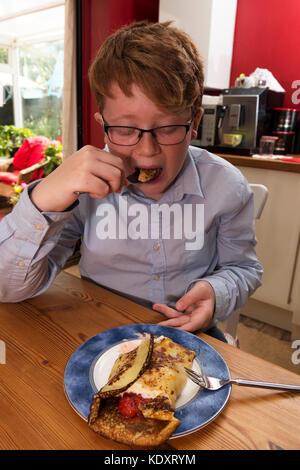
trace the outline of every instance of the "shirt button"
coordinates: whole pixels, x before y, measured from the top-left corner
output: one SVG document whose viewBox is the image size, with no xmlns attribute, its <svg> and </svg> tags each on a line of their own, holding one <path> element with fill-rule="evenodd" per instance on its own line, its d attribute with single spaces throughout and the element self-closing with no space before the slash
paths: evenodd
<svg viewBox="0 0 300 470">
<path fill-rule="evenodd" d="M 155 243 L 153 247 L 154 250 L 157 251 L 160 249 L 160 243 Z"/>
<path fill-rule="evenodd" d="M 19 267 L 24 267 L 25 265 L 26 264 L 22 261 L 19 261 L 18 264 Z"/>
<path fill-rule="evenodd" d="M 36 230 L 42 231 L 43 229 L 43 225 L 39 224 L 35 224 L 34 227 Z"/>
<path fill-rule="evenodd" d="M 154 275 L 154 280 L 159 280 L 160 279 L 160 275 L 159 274 L 155 274 L 157 275 Z"/>
</svg>

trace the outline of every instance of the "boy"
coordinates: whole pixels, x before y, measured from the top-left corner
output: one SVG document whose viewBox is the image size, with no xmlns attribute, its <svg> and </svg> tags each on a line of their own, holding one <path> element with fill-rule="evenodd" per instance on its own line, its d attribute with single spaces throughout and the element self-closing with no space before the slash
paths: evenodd
<svg viewBox="0 0 300 470">
<path fill-rule="evenodd" d="M 1 273 L 0 289 L 2 301 L 16 302 L 45 291 L 71 254 L 78 239 L 82 237 L 80 271 L 83 277 L 161 312 L 169 319 L 161 323 L 189 331 L 202 330 L 209 331 L 235 309 L 244 304 L 260 283 L 262 269 L 256 257 L 253 212 L 253 195 L 247 183 L 238 170 L 225 161 L 201 149 L 188 145 L 196 136 L 202 113 L 201 102 L 203 91 L 203 65 L 197 49 L 187 35 L 168 24 L 138 23 L 123 28 L 107 39 L 100 49 L 90 69 L 90 82 L 99 110 L 94 117 L 105 132 L 105 151 L 88 145 L 78 151 L 46 178 L 26 189 L 13 212 L 1 222 L 0 237 Z M 147 182 L 130 183 L 130 175 L 135 172 Z"/>
</svg>

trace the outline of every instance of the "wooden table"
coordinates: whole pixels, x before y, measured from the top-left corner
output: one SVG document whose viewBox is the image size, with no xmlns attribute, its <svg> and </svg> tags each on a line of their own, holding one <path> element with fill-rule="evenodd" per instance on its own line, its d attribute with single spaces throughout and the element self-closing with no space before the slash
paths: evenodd
<svg viewBox="0 0 300 470">
<path fill-rule="evenodd" d="M 95 285 L 63 272 L 58 277 L 49 290 L 39 297 L 15 304 L 0 303 L 0 340 L 6 347 L 6 363 L 0 365 L 0 449 L 79 450 L 83 449 L 130 450 L 126 446 L 107 440 L 94 433 L 72 408 L 65 395 L 63 384 L 64 369 L 72 353 L 86 340 L 104 330 L 123 325 L 138 323 L 156 323 L 162 319 L 159 314 L 126 300 Z M 212 423 L 192 434 L 176 439 L 169 440 L 161 449 L 190 450 L 213 449 L 299 449 L 300 394 L 253 388 L 233 386 L 231 396 L 224 410 Z M 299 376 L 201 333 L 201 338 L 213 346 L 222 356 L 227 363 L 233 377 L 243 377 L 261 380 L 300 384 Z"/>
</svg>

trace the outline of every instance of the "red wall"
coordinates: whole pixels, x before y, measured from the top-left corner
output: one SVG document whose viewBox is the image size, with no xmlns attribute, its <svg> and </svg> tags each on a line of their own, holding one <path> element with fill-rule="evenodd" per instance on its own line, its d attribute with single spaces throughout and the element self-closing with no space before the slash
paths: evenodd
<svg viewBox="0 0 300 470">
<path fill-rule="evenodd" d="M 300 80 L 300 36 L 299 31 L 300 9 L 300 0 L 238 0 L 231 72 L 230 86 L 234 85 L 235 78 L 241 73 L 250 74 L 258 67 L 268 69 L 286 91 L 284 105 L 300 109 L 300 104 L 292 103 L 292 93 L 295 97 L 296 90 L 291 87 L 293 81 Z M 298 91 L 297 96 L 298 102 L 300 93 Z"/>
<path fill-rule="evenodd" d="M 107 36 L 117 29 L 124 25 L 132 22 L 141 20 L 158 21 L 159 0 L 82 0 L 82 71 L 83 101 L 82 105 L 83 109 L 83 145 L 88 144 L 103 147 L 103 135 L 99 125 L 94 121 L 94 115 L 97 110 L 95 102 L 89 88 L 88 77 L 88 68 L 97 51 Z"/>
</svg>

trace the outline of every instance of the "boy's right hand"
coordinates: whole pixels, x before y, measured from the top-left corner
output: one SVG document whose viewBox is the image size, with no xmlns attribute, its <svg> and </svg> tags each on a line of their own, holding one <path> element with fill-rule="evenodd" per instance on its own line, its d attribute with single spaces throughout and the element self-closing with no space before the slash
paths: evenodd
<svg viewBox="0 0 300 470">
<path fill-rule="evenodd" d="M 31 199 L 34 204 L 40 211 L 49 212 L 60 212 L 66 210 L 69 206 L 73 204 L 78 197 L 75 192 L 87 192 L 91 197 L 98 198 L 105 198 L 109 193 L 121 191 L 122 186 L 127 185 L 126 176 L 131 173 L 127 161 L 104 150 L 89 145 L 82 148 L 67 159 L 58 167 L 38 184 L 31 192 Z"/>
</svg>

